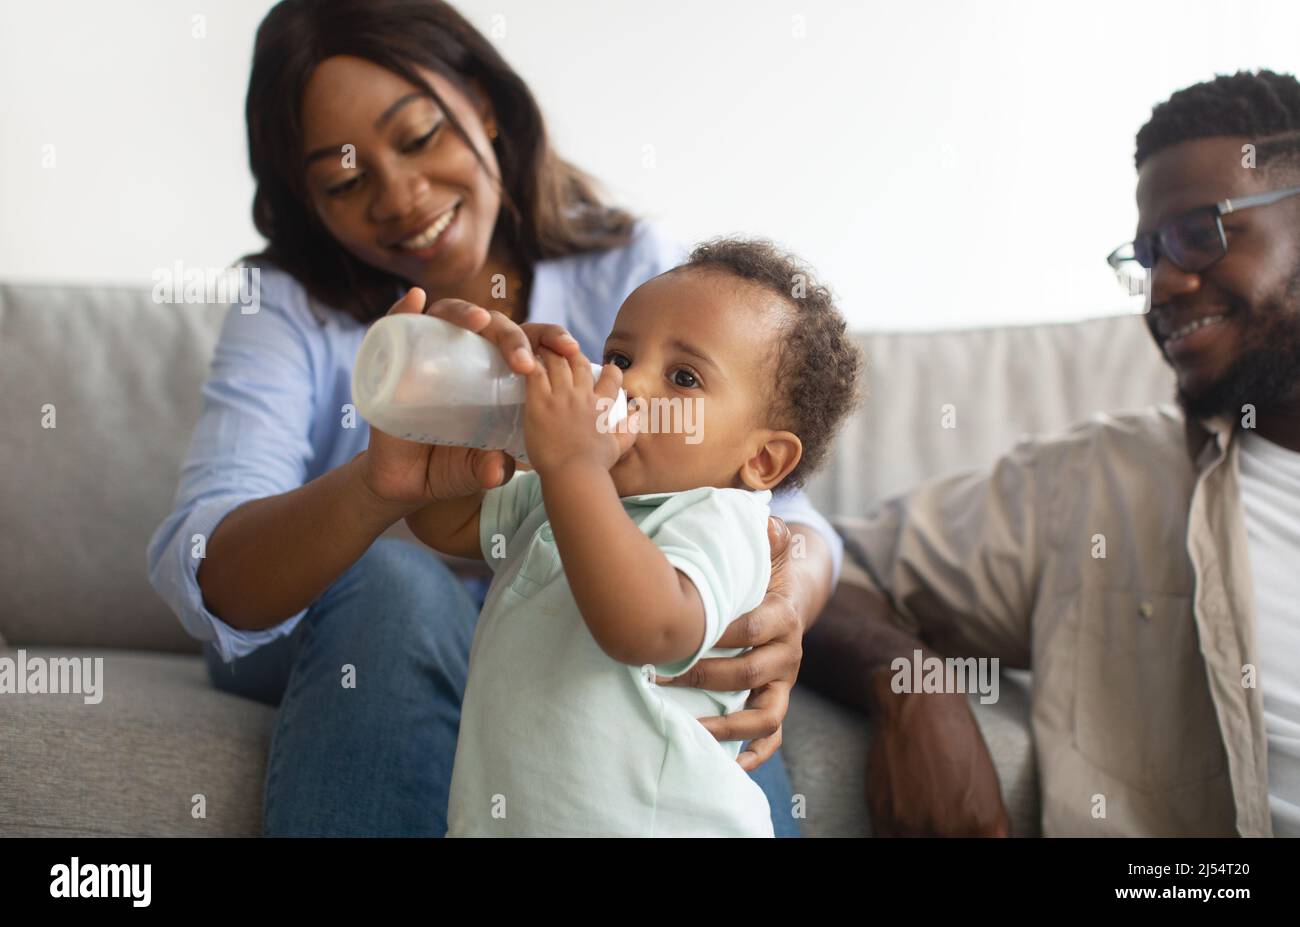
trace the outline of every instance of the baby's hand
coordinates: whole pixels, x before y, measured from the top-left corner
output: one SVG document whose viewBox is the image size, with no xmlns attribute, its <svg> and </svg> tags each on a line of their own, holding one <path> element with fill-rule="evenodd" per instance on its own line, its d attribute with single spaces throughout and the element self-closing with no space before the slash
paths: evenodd
<svg viewBox="0 0 1300 927">
<path fill-rule="evenodd" d="M 525 411 L 525 445 L 531 465 L 544 479 L 548 470 L 554 471 L 576 463 L 593 463 L 608 472 L 635 440 L 634 429 L 598 428 L 598 421 L 607 422 L 611 405 L 622 383 L 622 371 L 614 365 L 604 365 L 598 382 L 594 381 L 589 361 L 579 353 L 567 358 L 543 347 L 533 371 L 528 375 Z"/>
</svg>

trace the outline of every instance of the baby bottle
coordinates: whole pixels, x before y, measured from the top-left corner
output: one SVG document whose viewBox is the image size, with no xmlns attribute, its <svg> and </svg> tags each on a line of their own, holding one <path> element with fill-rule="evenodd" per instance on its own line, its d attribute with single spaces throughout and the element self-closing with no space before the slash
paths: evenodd
<svg viewBox="0 0 1300 927">
<path fill-rule="evenodd" d="M 527 461 L 523 435 L 526 377 L 511 371 L 495 345 L 478 335 L 431 315 L 403 313 L 381 318 L 371 326 L 360 346 L 352 377 L 352 395 L 358 413 L 372 425 L 393 436 L 422 443 L 502 450 L 514 458 Z M 627 415 L 626 396 L 621 388 L 611 408 L 603 413 L 609 429 Z M 592 363 L 593 377 L 599 377 L 600 366 Z"/>
</svg>

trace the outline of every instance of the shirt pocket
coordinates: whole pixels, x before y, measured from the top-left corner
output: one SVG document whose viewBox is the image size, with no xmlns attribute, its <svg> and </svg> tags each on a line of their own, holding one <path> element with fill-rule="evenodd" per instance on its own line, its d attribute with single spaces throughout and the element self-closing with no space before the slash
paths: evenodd
<svg viewBox="0 0 1300 927">
<path fill-rule="evenodd" d="M 509 590 L 522 597 L 527 598 L 562 572 L 562 566 L 549 521 L 545 521 L 533 532 L 518 571 L 510 583 Z"/>
<path fill-rule="evenodd" d="M 1171 788 L 1199 782 L 1223 774 L 1226 757 L 1198 640 L 1191 597 L 1094 589 L 1085 591 L 1080 606 L 1076 656 L 1074 738 L 1077 749 L 1098 768 L 1125 783 L 1138 788 Z"/>
</svg>

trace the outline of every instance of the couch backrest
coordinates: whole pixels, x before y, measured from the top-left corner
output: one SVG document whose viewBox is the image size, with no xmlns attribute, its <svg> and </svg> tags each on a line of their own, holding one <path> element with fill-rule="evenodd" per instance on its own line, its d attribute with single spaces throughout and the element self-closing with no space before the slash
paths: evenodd
<svg viewBox="0 0 1300 927">
<path fill-rule="evenodd" d="M 1125 315 L 1076 323 L 939 332 L 861 333 L 856 339 L 867 357 L 866 400 L 839 435 L 831 463 L 809 481 L 808 492 L 824 513 L 861 516 L 874 504 L 931 478 L 988 466 L 1023 436 L 1051 434 L 1096 412 L 1138 409 L 1174 399 L 1174 378 L 1150 338 L 1141 315 Z"/>
<path fill-rule="evenodd" d="M 144 548 L 171 504 L 179 469 L 200 404 L 200 391 L 225 306 L 155 305 L 148 287 L 0 285 L 0 475 L 0 635 L 11 645 L 131 647 L 173 651 L 198 650 L 146 582 Z M 863 334 L 859 339 L 870 360 L 869 398 L 841 437 L 835 461 L 809 488 L 827 513 L 861 514 L 871 502 L 927 477 L 965 467 L 985 465 L 1023 433 L 1053 431 L 1095 410 L 1142 406 L 1169 397 L 1172 382 L 1137 317 L 1126 317 L 1076 324 L 945 333 Z M 956 428 L 943 428 L 943 405 L 954 405 Z M 55 428 L 42 427 L 52 407 Z"/>
<path fill-rule="evenodd" d="M 171 651 L 198 651 L 198 646 L 151 589 L 146 578 L 145 549 L 152 532 L 170 508 L 189 434 L 200 409 L 200 390 L 225 307 L 153 303 L 150 288 L 0 285 L 0 398 L 5 412 L 0 438 L 0 633 L 10 645 L 133 647 Z M 42 427 L 47 408 L 52 407 L 55 428 Z"/>
</svg>

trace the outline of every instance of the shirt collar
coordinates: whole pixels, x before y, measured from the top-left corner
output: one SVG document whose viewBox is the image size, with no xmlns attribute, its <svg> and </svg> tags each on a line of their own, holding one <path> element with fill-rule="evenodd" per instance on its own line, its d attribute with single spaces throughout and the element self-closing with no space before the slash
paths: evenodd
<svg viewBox="0 0 1300 927">
<path fill-rule="evenodd" d="M 1225 455 L 1235 432 L 1236 423 L 1233 417 L 1225 414 L 1204 419 L 1198 419 L 1185 415 L 1185 428 L 1186 448 L 1190 457 L 1194 463 L 1201 465 L 1205 457 L 1204 464 L 1219 461 Z"/>
<path fill-rule="evenodd" d="M 695 492 L 695 488 L 688 490 L 648 493 L 620 497 L 621 501 L 625 503 L 643 504 L 658 503 L 670 497 L 678 495 L 684 492 Z M 765 501 L 770 502 L 771 496 L 771 490 L 756 491 L 752 490 L 744 490 L 763 497 Z"/>
</svg>

